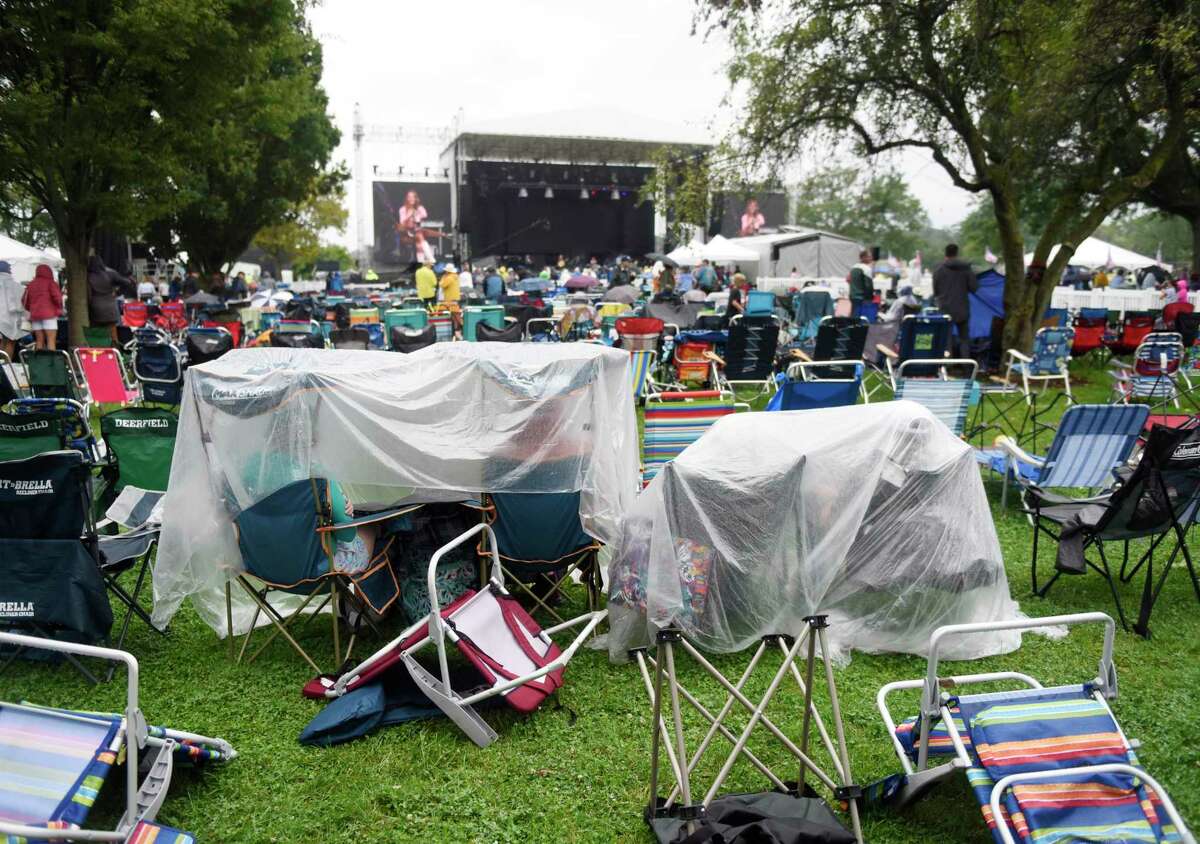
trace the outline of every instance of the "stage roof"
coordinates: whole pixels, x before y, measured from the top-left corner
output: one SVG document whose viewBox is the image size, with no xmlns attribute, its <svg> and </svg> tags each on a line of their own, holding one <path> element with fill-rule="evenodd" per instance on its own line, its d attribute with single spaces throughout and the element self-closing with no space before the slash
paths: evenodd
<svg viewBox="0 0 1200 844">
<path fill-rule="evenodd" d="M 704 127 L 624 112 L 585 110 L 576 109 L 466 123 L 443 153 L 443 157 L 452 154 L 456 144 L 461 143 L 463 159 L 482 160 L 623 164 L 649 164 L 656 150 L 664 146 L 677 146 L 699 151 L 712 148 L 711 135 Z"/>
</svg>

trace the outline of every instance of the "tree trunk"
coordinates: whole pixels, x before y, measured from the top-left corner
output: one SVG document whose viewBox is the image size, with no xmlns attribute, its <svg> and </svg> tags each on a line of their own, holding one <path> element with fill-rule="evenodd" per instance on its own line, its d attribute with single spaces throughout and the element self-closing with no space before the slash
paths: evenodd
<svg viewBox="0 0 1200 844">
<path fill-rule="evenodd" d="M 1196 212 L 1190 217 L 1190 221 L 1192 233 L 1192 265 L 1191 270 L 1194 272 L 1200 271 L 1200 212 Z"/>
<path fill-rule="evenodd" d="M 88 307 L 87 262 L 91 234 L 68 234 L 59 231 L 59 241 L 66 265 L 67 279 L 67 313 L 69 332 L 69 342 L 72 347 L 80 347 L 85 345 L 84 328 L 89 325 Z"/>
<path fill-rule="evenodd" d="M 1036 306 L 1040 274 L 1027 272 L 1024 262 L 1024 242 L 1019 219 L 1019 212 L 1014 202 L 1001 191 L 993 191 L 993 206 L 997 222 L 1005 268 L 1005 288 L 1004 292 L 1005 322 L 1003 334 L 1003 350 L 1012 349 L 1028 352 L 1032 347 L 1033 335 L 1041 320 L 1041 312 Z"/>
</svg>

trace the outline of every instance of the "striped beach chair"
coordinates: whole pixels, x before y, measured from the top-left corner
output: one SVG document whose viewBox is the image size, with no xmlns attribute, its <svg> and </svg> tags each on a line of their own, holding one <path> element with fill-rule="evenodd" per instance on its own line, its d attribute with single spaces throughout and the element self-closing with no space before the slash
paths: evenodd
<svg viewBox="0 0 1200 844">
<path fill-rule="evenodd" d="M 119 714 L 79 712 L 0 701 L 0 841 L 92 840 L 164 844 L 184 844 L 195 841 L 191 835 L 153 822 L 169 787 L 174 766 L 230 760 L 237 754 L 226 741 L 145 725 L 137 700 L 137 662 L 128 652 L 0 632 L 0 646 L 35 649 L 124 663 L 130 673 L 125 710 Z M 125 811 L 115 831 L 84 830 L 84 826 L 109 773 L 122 758 L 125 762 Z M 139 783 L 139 758 L 148 763 L 144 779 Z"/>
<path fill-rule="evenodd" d="M 899 807 L 917 800 L 937 784 L 962 769 L 997 844 L 1081 841 L 1146 842 L 1195 842 L 1165 789 L 1139 766 L 1132 744 L 1118 725 L 1108 703 L 1117 697 L 1117 679 L 1112 657 L 1116 629 L 1112 618 L 1100 612 L 1043 618 L 955 625 L 938 628 L 931 637 L 926 678 L 888 683 L 877 694 L 877 704 L 904 772 L 868 789 Z M 1085 683 L 1046 688 L 1030 675 L 1011 671 L 938 677 L 938 653 L 942 640 L 958 635 L 990 631 L 1028 629 L 1043 625 L 1098 624 L 1106 626 L 1099 676 Z M 889 695 L 902 690 L 921 690 L 920 715 L 895 725 L 887 703 Z M 1011 687 L 970 695 L 966 687 L 982 683 Z"/>
<path fill-rule="evenodd" d="M 648 484 L 665 465 L 685 450 L 687 446 L 699 439 L 717 420 L 740 409 L 749 409 L 747 405 L 737 403 L 731 393 L 712 390 L 659 393 L 647 396 L 645 408 L 643 446 L 643 483 Z"/>
<path fill-rule="evenodd" d="M 635 350 L 630 352 L 630 386 L 635 402 L 640 402 L 652 386 L 651 373 L 657 358 L 657 353 L 652 350 Z"/>
<path fill-rule="evenodd" d="M 1133 401 L 1139 401 L 1163 407 L 1170 401 L 1178 409 L 1181 381 L 1184 393 L 1191 391 L 1191 383 L 1181 366 L 1184 361 L 1184 348 L 1181 335 L 1171 332 L 1157 332 L 1147 336 L 1137 349 L 1132 364 L 1117 364 L 1110 373 L 1114 379 L 1114 394 L 1117 400 L 1127 404 Z"/>
<path fill-rule="evenodd" d="M 895 399 L 913 401 L 923 406 L 941 421 L 956 435 L 963 436 L 977 369 L 975 361 L 967 359 L 947 359 L 943 361 L 915 360 L 904 361 L 896 370 Z M 944 377 L 939 378 L 921 377 L 911 377 L 908 372 L 920 369 L 925 372 L 932 363 L 941 366 Z M 966 377 L 949 377 L 947 367 L 965 369 L 969 372 Z"/>
</svg>

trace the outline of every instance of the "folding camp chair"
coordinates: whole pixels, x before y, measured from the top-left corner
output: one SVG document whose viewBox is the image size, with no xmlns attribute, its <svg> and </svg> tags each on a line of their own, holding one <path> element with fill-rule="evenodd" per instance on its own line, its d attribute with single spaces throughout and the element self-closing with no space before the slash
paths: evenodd
<svg viewBox="0 0 1200 844">
<path fill-rule="evenodd" d="M 157 327 L 172 336 L 178 336 L 187 329 L 189 324 L 184 303 L 177 300 L 161 303 L 159 307 L 159 314 L 155 318 L 154 322 Z"/>
<path fill-rule="evenodd" d="M 1072 401 L 1068 368 L 1075 332 L 1069 328 L 1041 328 L 1035 334 L 1032 355 L 1027 355 L 1016 349 L 1009 349 L 1006 353 L 1008 360 L 1004 383 L 1011 383 L 1015 372 L 1020 378 L 1026 403 L 1031 408 L 1034 403 L 1033 383 L 1047 384 L 1061 380 L 1067 399 Z"/>
<path fill-rule="evenodd" d="M 434 344 L 436 340 L 436 330 L 431 324 L 421 329 L 414 329 L 398 326 L 392 328 L 390 336 L 390 347 L 392 351 L 402 353 L 410 353 Z"/>
<path fill-rule="evenodd" d="M 221 311 L 212 314 L 201 320 L 201 327 L 208 328 L 222 328 L 228 332 L 232 341 L 233 348 L 239 348 L 243 345 L 244 333 L 244 328 L 239 315 L 232 311 Z"/>
<path fill-rule="evenodd" d="M 895 400 L 910 400 L 925 407 L 954 433 L 959 436 L 965 436 L 965 426 L 978 365 L 973 359 L 947 359 L 934 361 L 917 359 L 909 359 L 900 364 L 894 372 Z M 926 372 L 939 369 L 944 377 L 939 378 L 913 377 L 909 373 L 918 371 Z M 965 368 L 969 374 L 965 377 L 949 377 L 949 367 Z"/>
<path fill-rule="evenodd" d="M 809 356 L 812 361 L 829 361 L 833 360 L 862 361 L 869 325 L 863 318 L 838 317 L 828 316 L 821 319 L 816 331 L 814 347 Z"/>
<path fill-rule="evenodd" d="M 179 348 L 171 342 L 163 330 L 143 330 L 136 332 L 132 354 L 132 366 L 134 376 L 140 384 L 143 403 L 151 403 L 178 406 L 182 401 L 183 373 L 183 360 Z"/>
<path fill-rule="evenodd" d="M 18 397 L 22 394 L 21 385 L 21 380 L 10 358 L 4 353 L 0 351 L 0 406 L 1 406 Z"/>
<path fill-rule="evenodd" d="M 481 321 L 474 323 L 474 342 L 494 342 L 517 343 L 523 341 L 524 333 L 520 325 L 516 320 L 512 320 L 499 329 L 486 322 Z"/>
<path fill-rule="evenodd" d="M 1192 314 L 1194 311 L 1194 306 L 1189 302 L 1181 301 L 1170 303 L 1164 306 L 1160 319 L 1162 324 L 1163 330 L 1171 332 L 1178 332 L 1177 320 L 1180 314 Z"/>
<path fill-rule="evenodd" d="M 185 337 L 185 347 L 188 365 L 196 365 L 205 363 L 216 359 L 234 348 L 233 336 L 226 329 L 218 327 L 192 327 L 187 330 Z"/>
<path fill-rule="evenodd" d="M 132 329 L 137 329 L 146 326 L 150 319 L 149 304 L 139 301 L 126 301 L 122 307 L 122 323 L 126 326 Z"/>
<path fill-rule="evenodd" d="M 330 343 L 334 349 L 353 350 L 360 350 L 365 351 L 371 348 L 371 338 L 365 326 L 361 325 L 345 329 L 334 328 L 330 333 Z"/>
<path fill-rule="evenodd" d="M 732 390 L 739 384 L 758 385 L 761 393 L 773 391 L 775 384 L 773 373 L 781 326 L 779 319 L 773 315 L 759 316 L 737 315 L 730 320 L 728 338 L 722 355 L 711 354 L 710 358 L 717 364 L 715 383 L 718 389 Z M 770 298 L 773 302 L 773 294 L 767 293 Z"/>
<path fill-rule="evenodd" d="M 1001 505 L 1006 506 L 1007 480 L 1011 477 L 1024 489 L 1042 490 L 1067 489 L 1103 490 L 1113 483 L 1113 471 L 1129 459 L 1149 414 L 1149 408 L 1143 405 L 1120 406 L 1106 405 L 1074 405 L 1065 410 L 1045 457 L 1032 456 L 1010 438 L 998 437 L 996 449 L 976 450 L 977 461 L 988 466 L 1005 478 Z M 1038 519 L 1035 512 L 1034 519 L 1036 549 Z"/>
<path fill-rule="evenodd" d="M 1117 677 L 1112 655 L 1116 629 L 1111 617 L 1096 612 L 1031 619 L 940 626 L 931 636 L 926 678 L 888 683 L 879 690 L 876 703 L 904 773 L 888 779 L 878 792 L 893 805 L 906 806 L 958 771 L 963 771 L 995 840 L 1002 844 L 1048 841 L 1179 841 L 1196 844 L 1165 789 L 1139 766 L 1132 742 L 1125 736 L 1109 706 L 1117 695 Z M 938 674 L 940 652 L 946 639 L 987 631 L 1026 630 L 1045 625 L 1104 624 L 1104 642 L 1097 676 L 1085 683 L 1046 688 L 1031 675 L 1013 670 L 946 677 Z M 892 694 L 914 690 L 921 690 L 919 716 L 895 723 L 887 701 Z M 968 694 L 965 687 L 981 684 L 1003 684 L 1016 689 Z"/>
<path fill-rule="evenodd" d="M 1114 395 L 1117 400 L 1127 404 L 1133 401 L 1147 401 L 1153 406 L 1165 408 L 1168 402 L 1179 408 L 1180 381 L 1185 395 L 1191 392 L 1190 379 L 1182 368 L 1184 349 L 1180 334 L 1165 332 L 1149 333 L 1136 350 L 1132 364 L 1116 363 L 1110 373 L 1114 380 Z"/>
<path fill-rule="evenodd" d="M 1108 330 L 1107 321 L 1109 312 L 1104 308 L 1082 308 L 1077 314 L 1073 322 L 1074 336 L 1071 352 L 1073 357 L 1078 358 L 1095 350 L 1104 348 L 1104 340 Z"/>
<path fill-rule="evenodd" d="M 0 645 L 60 654 L 75 659 L 84 657 L 124 664 L 128 673 L 124 710 L 115 714 L 56 709 L 25 703 L 0 702 L 0 837 L 7 841 L 100 841 L 133 844 L 195 844 L 193 836 L 154 822 L 168 792 L 175 765 L 228 761 L 238 754 L 226 740 L 147 725 L 139 704 L 139 667 L 136 659 L 126 651 L 0 632 Z M 121 759 L 125 765 L 124 813 L 112 831 L 83 828 L 107 776 Z"/>
<path fill-rule="evenodd" d="M 853 780 L 838 696 L 830 659 L 822 658 L 833 736 L 814 700 L 817 646 L 823 656 L 829 654 L 826 632 L 827 615 L 809 616 L 799 634 L 763 637 L 737 683 L 724 676 L 677 628 L 666 628 L 656 634 L 657 656 L 651 658 L 648 647 L 631 650 L 652 705 L 649 803 L 644 816 L 661 841 L 708 840 L 710 814 L 732 796 L 718 797 L 736 762 L 744 759 L 766 777 L 772 790 L 788 797 L 778 809 L 804 817 L 802 829 L 816 840 L 844 844 L 863 841 L 860 819 L 861 788 Z M 766 712 L 789 673 L 803 696 L 799 735 L 794 739 Z M 682 684 L 676 666 L 676 650 L 690 656 L 700 671 L 698 677 L 714 680 L 726 697 L 718 710 Z M 798 764 L 799 778 L 792 780 L 796 768 L 779 774 L 747 746 L 750 738 L 766 731 L 786 750 L 789 763 Z M 703 759 L 719 736 L 733 746 L 703 793 L 697 788 Z M 852 832 L 846 830 L 806 781 L 812 779 L 849 810 Z M 752 699 L 750 689 L 762 686 L 749 682 L 769 651 L 783 656 L 777 668 L 772 664 L 765 689 L 758 699 Z M 683 701 L 697 712 L 703 736 L 690 751 Z M 831 773 L 813 761 L 810 742 L 815 731 L 830 759 Z M 660 796 L 660 770 L 664 755 L 675 782 L 667 797 Z M 729 715 L 740 707 L 749 716 L 738 734 L 731 728 Z"/>
<path fill-rule="evenodd" d="M 740 410 L 749 410 L 749 405 L 736 402 L 732 393 L 712 390 L 656 393 L 647 396 L 645 406 L 643 440 L 643 483 L 647 484 L 656 476 L 661 468 L 699 438 L 717 419 Z"/>
<path fill-rule="evenodd" d="M 65 351 L 44 349 L 40 350 L 24 349 L 20 355 L 21 361 L 25 368 L 30 392 L 34 397 L 72 400 L 85 405 L 90 403 L 87 385 L 74 366 L 70 355 Z"/>
<path fill-rule="evenodd" d="M 353 540 L 359 527 L 379 523 L 412 512 L 416 507 L 401 508 L 345 521 L 335 521 L 342 508 L 334 503 L 341 491 L 327 479 L 316 478 L 289 483 L 238 514 L 234 520 L 244 569 L 234 579 L 257 605 L 254 617 L 235 660 L 251 662 L 280 634 L 316 672 L 322 669 L 292 635 L 291 626 L 317 598 L 322 598 L 312 615 L 331 605 L 335 666 L 350 658 L 362 621 L 373 625 L 372 614 L 382 617 L 399 597 L 399 586 L 388 558 L 391 539 L 382 539 L 370 552 L 365 567 L 350 572 L 338 568 L 338 539 Z M 247 658 L 246 652 L 260 615 L 265 616 L 276 630 Z M 303 596 L 302 602 L 287 616 L 269 601 L 271 591 Z M 356 617 L 344 654 L 339 643 L 342 614 Z M 232 632 L 232 616 L 226 619 Z M 227 597 L 231 587 L 226 583 Z"/>
<path fill-rule="evenodd" d="M 139 397 L 139 392 L 127 382 L 123 363 L 118 350 L 111 348 L 76 348 L 73 353 L 77 367 L 85 382 L 92 401 L 97 403 L 126 405 L 135 402 Z"/>
<path fill-rule="evenodd" d="M 3 407 L 3 424 L 0 428 L 0 451 L 6 459 L 22 459 L 47 451 L 70 449 L 78 451 L 89 465 L 101 463 L 101 450 L 91 430 L 88 411 L 79 403 L 67 400 L 35 398 L 19 398 Z M 44 447 L 53 442 L 51 448 Z"/>
<path fill-rule="evenodd" d="M 1051 523 L 1059 530 L 1055 572 L 1039 590 L 1037 580 L 1036 543 L 1032 565 L 1035 595 L 1044 596 L 1062 574 L 1084 574 L 1089 567 L 1107 579 L 1123 628 L 1128 625 L 1104 547 L 1106 541 L 1124 542 L 1124 554 L 1120 571 L 1121 579 L 1129 580 L 1144 566 L 1146 573 L 1139 616 L 1132 629 L 1141 635 L 1149 637 L 1149 616 L 1176 557 L 1181 554 L 1200 602 L 1200 583 L 1186 542 L 1186 529 L 1195 518 L 1200 500 L 1200 429 L 1157 427 L 1152 429 L 1136 469 L 1122 473 L 1125 477 L 1109 497 L 1086 501 L 1064 501 L 1034 496 L 1029 509 L 1041 523 Z M 1154 581 L 1154 553 L 1159 544 L 1173 536 L 1175 545 L 1156 585 Z M 1149 547 L 1130 570 L 1129 566 L 1129 541 L 1136 539 L 1150 539 Z M 1094 548 L 1099 556 L 1099 564 L 1087 557 L 1088 548 Z"/>
<path fill-rule="evenodd" d="M 383 323 L 390 339 L 393 329 L 399 327 L 419 330 L 424 328 L 428 323 L 428 312 L 423 308 L 414 308 L 390 309 L 383 313 Z"/>
<path fill-rule="evenodd" d="M 478 305 L 465 308 L 463 314 L 463 339 L 469 342 L 474 342 L 478 339 L 477 326 L 487 325 L 494 331 L 500 331 L 506 329 L 504 309 L 501 305 Z M 516 330 L 519 340 L 523 335 L 523 330 L 518 326 Z"/>
<path fill-rule="evenodd" d="M 576 574 L 586 590 L 588 610 L 600 609 L 603 585 L 597 555 L 600 545 L 583 530 L 579 517 L 579 493 L 495 493 L 485 497 L 483 503 L 492 516 L 491 525 L 504 575 L 559 624 L 565 621 L 553 607 Z M 492 550 L 481 545 L 478 552 L 486 556 Z"/>
<path fill-rule="evenodd" d="M 178 422 L 174 413 L 162 408 L 138 407 L 113 411 L 100 418 L 100 429 L 115 476 L 110 488 L 115 496 L 128 485 L 145 490 L 163 492 L 167 490 Z"/>
<path fill-rule="evenodd" d="M 1129 312 L 1124 315 L 1115 332 L 1108 333 L 1104 339 L 1104 344 L 1113 355 L 1125 355 L 1133 353 L 1147 336 L 1154 331 L 1154 319 L 1150 314 L 1143 312 Z"/>
<path fill-rule="evenodd" d="M 104 588 L 128 608 L 115 646 L 122 646 L 132 618 L 135 614 L 157 631 L 145 610 L 138 604 L 158 530 L 128 533 L 117 536 L 98 536 L 92 513 L 91 470 L 77 451 L 53 451 L 23 460 L 0 462 L 0 565 L 4 572 L 6 607 L 17 607 L 15 617 L 0 620 L 9 625 L 27 627 L 45 636 L 57 631 L 68 631 L 77 641 L 96 642 L 107 639 L 113 619 Z M 117 581 L 118 575 L 138 567 L 135 588 L 129 593 Z M 82 666 L 76 665 L 94 683 L 97 679 Z"/>
<path fill-rule="evenodd" d="M 402 664 L 422 692 L 480 747 L 486 747 L 499 737 L 474 709 L 475 704 L 500 695 L 516 711 L 531 713 L 563 684 L 563 671 L 577 650 L 607 615 L 606 610 L 588 612 L 543 631 L 507 590 L 494 532 L 481 522 L 440 548 L 430 560 L 427 576 L 431 612 L 356 667 L 338 677 L 317 677 L 306 685 L 304 692 L 309 697 L 336 698 L 382 676 L 385 672 Z M 446 607 L 440 606 L 436 586 L 437 567 L 442 555 L 484 533 L 488 549 L 492 549 L 490 573 L 486 586 L 478 591 L 470 591 Z M 453 688 L 447 655 L 447 641 L 456 647 L 483 679 L 483 688 L 462 693 Z M 437 650 L 438 674 L 431 673 L 416 658 L 419 651 L 432 644 Z M 551 638 L 555 633 L 581 626 L 571 644 L 561 650 Z"/>
<path fill-rule="evenodd" d="M 862 387 L 863 363 L 859 360 L 799 361 L 790 365 L 786 374 L 778 377 L 778 389 L 767 405 L 766 410 L 804 410 L 855 405 Z M 844 377 L 848 371 L 852 377 Z"/>
<path fill-rule="evenodd" d="M 806 344 L 819 337 L 820 327 L 827 318 L 833 318 L 834 305 L 829 289 L 814 287 L 800 291 L 793 299 L 793 319 L 798 328 L 796 340 L 802 344 Z M 857 321 L 849 318 L 840 318 L 856 325 Z M 839 359 L 848 357 L 837 353 Z"/>
<path fill-rule="evenodd" d="M 898 367 L 911 359 L 920 359 L 924 364 L 908 368 L 909 377 L 934 377 L 938 375 L 938 367 L 941 359 L 947 357 L 953 325 L 948 316 L 939 313 L 904 316 L 899 329 L 896 350 L 880 344 L 875 348 L 883 357 L 886 368 L 886 378 L 894 391 L 897 385 Z"/>
</svg>

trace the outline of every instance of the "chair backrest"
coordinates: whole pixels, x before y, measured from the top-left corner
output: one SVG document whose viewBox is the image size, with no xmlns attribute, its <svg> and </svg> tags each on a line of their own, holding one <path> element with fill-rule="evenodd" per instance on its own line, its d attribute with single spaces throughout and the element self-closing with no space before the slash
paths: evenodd
<svg viewBox="0 0 1200 844">
<path fill-rule="evenodd" d="M 122 313 L 123 323 L 132 328 L 136 328 L 144 326 L 147 322 L 149 318 L 149 309 L 147 303 L 131 301 L 124 304 Z"/>
<path fill-rule="evenodd" d="M 60 443 L 55 449 L 72 449 L 78 451 L 87 462 L 95 462 L 97 458 L 97 446 L 90 427 L 88 412 L 80 403 L 70 400 L 34 398 L 23 398 L 15 400 L 4 408 L 9 416 L 21 418 L 53 418 L 56 422 L 55 431 Z"/>
<path fill-rule="evenodd" d="M 432 325 L 428 325 L 422 329 L 411 329 L 398 326 L 391 329 L 390 336 L 390 347 L 393 351 L 403 353 L 410 353 L 435 344 L 436 340 L 436 328 Z"/>
<path fill-rule="evenodd" d="M 1181 312 L 1176 315 L 1175 320 L 1175 330 L 1179 333 L 1186 348 L 1190 348 L 1195 342 L 1200 333 L 1200 314 L 1189 312 Z"/>
<path fill-rule="evenodd" d="M 115 457 L 118 473 L 114 491 L 118 493 L 127 485 L 153 491 L 167 491 L 178 424 L 176 415 L 164 409 L 141 407 L 119 409 L 100 418 L 101 435 L 111 454 Z"/>
<path fill-rule="evenodd" d="M 355 307 L 350 310 L 349 317 L 349 324 L 354 325 L 377 322 L 379 321 L 379 315 L 377 309 L 373 308 L 367 308 Z"/>
<path fill-rule="evenodd" d="M 125 377 L 119 353 L 113 348 L 76 348 L 74 353 L 77 364 L 87 384 L 92 400 L 96 402 L 124 404 L 132 399 L 125 384 Z"/>
<path fill-rule="evenodd" d="M 1134 369 L 1139 376 L 1157 377 L 1169 376 L 1178 370 L 1183 358 L 1184 350 L 1181 335 L 1171 332 L 1155 332 L 1147 335 L 1139 345 L 1135 352 Z"/>
<path fill-rule="evenodd" d="M 733 395 L 716 391 L 695 391 L 691 392 L 665 393 L 649 396 L 646 401 L 643 438 L 643 479 L 647 483 L 660 471 L 661 467 L 673 459 L 701 436 L 720 418 L 735 412 L 736 407 Z"/>
<path fill-rule="evenodd" d="M 276 348 L 324 348 L 325 343 L 323 334 L 309 331 L 302 333 L 282 332 L 277 330 L 271 332 L 270 341 L 270 346 Z"/>
<path fill-rule="evenodd" d="M 650 317 L 619 317 L 615 323 L 615 327 L 621 347 L 630 350 L 656 350 L 665 325 L 661 319 Z"/>
<path fill-rule="evenodd" d="M 1040 329 L 1035 333 L 1032 359 L 1030 369 L 1033 375 L 1055 375 L 1065 373 L 1068 364 L 1075 335 L 1074 330 L 1070 328 L 1053 327 Z"/>
<path fill-rule="evenodd" d="M 1070 406 L 1064 414 L 1045 458 L 1045 465 L 1039 474 L 1037 485 L 1048 488 L 1098 488 L 1106 486 L 1112 481 L 1112 470 L 1127 460 L 1151 410 L 1147 405 L 1080 405 Z"/>
<path fill-rule="evenodd" d="M 364 325 L 359 325 L 352 328 L 334 328 L 330 334 L 330 340 L 334 349 L 359 350 L 369 350 L 371 343 L 370 334 Z"/>
<path fill-rule="evenodd" d="M 1061 327 L 1065 327 L 1070 323 L 1069 312 L 1064 308 L 1048 308 L 1043 317 L 1042 322 L 1042 326 L 1048 328 Z"/>
<path fill-rule="evenodd" d="M 830 360 L 861 360 L 870 326 L 862 318 L 836 317 L 829 316 L 822 319 L 817 330 L 814 350 L 812 356 L 813 360 L 821 361 Z M 835 377 L 851 377 L 849 373 Z"/>
<path fill-rule="evenodd" d="M 323 479 L 308 479 L 288 484 L 238 514 L 235 520 L 238 543 L 246 570 L 254 576 L 274 586 L 291 587 L 320 577 L 330 571 L 330 555 L 325 546 L 333 543 L 332 535 L 318 533 L 317 529 L 327 522 L 321 515 L 331 513 L 330 483 Z"/>
<path fill-rule="evenodd" d="M 1176 323 L 1178 316 L 1182 313 L 1194 313 L 1194 307 L 1190 302 L 1182 301 L 1167 304 L 1163 309 L 1161 318 L 1167 330 L 1172 331 L 1177 330 Z"/>
<path fill-rule="evenodd" d="M 403 327 L 417 329 L 423 329 L 428 323 L 428 312 L 423 308 L 403 308 L 399 309 L 391 309 L 384 312 L 383 318 L 384 324 L 390 337 L 392 327 Z"/>
<path fill-rule="evenodd" d="M 948 316 L 939 314 L 933 315 L 922 315 L 905 316 L 901 323 L 898 340 L 898 355 L 901 363 L 911 358 L 926 359 L 944 358 L 949 347 L 952 324 Z M 935 370 L 929 367 L 929 371 L 912 371 L 911 374 L 921 376 L 932 375 Z"/>
<path fill-rule="evenodd" d="M 184 302 L 178 301 L 163 302 L 160 306 L 158 324 L 169 331 L 180 331 L 187 327 L 188 323 Z"/>
<path fill-rule="evenodd" d="M 144 342 L 140 340 L 134 347 L 133 358 L 133 368 L 135 377 L 140 381 L 147 382 L 172 383 L 181 382 L 183 375 L 180 353 L 174 345 L 156 339 Z"/>
<path fill-rule="evenodd" d="M 223 328 L 230 333 L 233 348 L 238 348 L 241 344 L 241 339 L 243 335 L 243 327 L 240 319 L 219 320 L 209 319 L 202 320 L 202 327 L 211 328 Z"/>
<path fill-rule="evenodd" d="M 769 291 L 749 290 L 747 294 L 744 312 L 745 316 L 768 316 L 774 313 L 775 296 L 773 292 Z"/>
<path fill-rule="evenodd" d="M 71 450 L 49 452 L 25 459 L 0 463 L 0 539 L 79 539 L 88 531 L 90 507 L 90 471 L 79 452 Z"/>
<path fill-rule="evenodd" d="M 913 401 L 923 406 L 942 422 L 955 434 L 959 436 L 963 434 L 973 388 L 975 383 L 973 378 L 943 379 L 917 377 L 919 378 L 898 378 L 895 399 Z"/>
<path fill-rule="evenodd" d="M 185 341 L 189 365 L 200 364 L 217 359 L 234 348 L 233 336 L 226 330 L 219 327 L 196 327 L 188 329 Z"/>
<path fill-rule="evenodd" d="M 579 515 L 580 492 L 567 493 L 496 493 L 489 496 L 496 510 L 496 519 L 492 525 L 500 556 L 512 561 L 550 565 L 578 552 L 582 548 L 594 546 L 595 542 L 583 529 Z"/>
<path fill-rule="evenodd" d="M 771 411 L 803 410 L 847 406 L 854 405 L 857 401 L 862 378 L 863 365 L 860 360 L 843 365 L 809 364 L 794 364 L 782 379 L 778 391 L 765 408 Z"/>
<path fill-rule="evenodd" d="M 60 432 L 61 426 L 59 418 L 52 413 L 32 414 L 11 414 L 0 410 L 0 461 L 20 460 L 48 452 L 62 450 L 65 444 Z"/>
<path fill-rule="evenodd" d="M 864 301 L 860 306 L 859 311 L 859 315 L 869 323 L 873 323 L 877 321 L 879 312 L 879 304 L 873 301 Z"/>
<path fill-rule="evenodd" d="M 1150 432 L 1137 467 L 1114 493 L 1095 529 L 1106 538 L 1120 539 L 1148 536 L 1167 531 L 1175 522 L 1185 531 L 1195 517 L 1200 499 L 1200 429 L 1155 426 Z"/>
<path fill-rule="evenodd" d="M 754 381 L 768 379 L 774 368 L 774 360 L 778 345 L 780 325 L 774 316 L 735 316 L 730 322 L 724 357 L 724 377 L 731 381 Z"/>
<path fill-rule="evenodd" d="M 463 312 L 463 338 L 469 342 L 473 342 L 479 339 L 476 327 L 482 325 L 487 325 L 495 331 L 502 331 L 506 329 L 504 309 L 501 305 L 484 305 L 482 306 L 467 306 Z M 516 327 L 517 341 L 519 341 L 523 331 L 519 324 L 513 322 Z"/>
<path fill-rule="evenodd" d="M 630 381 L 631 391 L 635 399 L 639 399 L 645 394 L 647 384 L 650 379 L 650 373 L 658 354 L 652 350 L 635 350 L 630 352 Z"/>
<path fill-rule="evenodd" d="M 485 321 L 474 322 L 474 341 L 481 342 L 494 342 L 517 343 L 521 342 L 523 337 L 523 331 L 519 323 L 515 321 L 498 328 Z"/>
<path fill-rule="evenodd" d="M 31 393 L 38 398 L 80 399 L 69 356 L 66 352 L 58 350 L 32 350 L 28 349 L 21 352 L 21 361 L 25 365 Z"/>
</svg>

